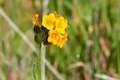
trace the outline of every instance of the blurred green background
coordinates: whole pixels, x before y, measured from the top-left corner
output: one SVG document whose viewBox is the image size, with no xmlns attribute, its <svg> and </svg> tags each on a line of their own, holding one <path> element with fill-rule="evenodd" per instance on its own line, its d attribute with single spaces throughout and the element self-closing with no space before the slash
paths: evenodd
<svg viewBox="0 0 120 80">
<path fill-rule="evenodd" d="M 32 18 L 35 12 L 40 12 L 41 10 L 50 12 L 55 11 L 56 11 L 61 14 L 66 18 L 68 19 L 69 25 L 68 33 L 69 37 L 67 42 L 63 48 L 61 50 L 58 46 L 51 45 L 47 47 L 47 53 L 46 55 L 47 59 L 58 72 L 67 80 L 102 80 L 95 77 L 95 74 L 98 73 L 110 76 L 116 78 L 120 78 L 120 0 L 0 0 L 0 8 L 2 8 L 9 17 L 18 27 L 31 42 L 36 46 L 35 42 L 34 41 L 34 35 L 32 25 Z M 33 77 L 33 65 L 35 60 L 34 60 L 37 56 L 35 53 L 19 35 L 19 33 L 15 32 L 10 26 L 6 20 L 0 15 L 0 80 L 34 80 Z M 47 67 L 46 70 L 46 80 L 59 80 Z"/>
</svg>

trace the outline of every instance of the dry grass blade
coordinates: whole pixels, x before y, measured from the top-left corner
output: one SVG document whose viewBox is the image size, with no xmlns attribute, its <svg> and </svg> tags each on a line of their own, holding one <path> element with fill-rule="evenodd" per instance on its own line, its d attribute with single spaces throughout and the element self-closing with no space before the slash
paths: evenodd
<svg viewBox="0 0 120 80">
<path fill-rule="evenodd" d="M 17 27 L 18 26 L 14 24 L 7 15 L 7 13 L 6 15 L 2 8 L 0 8 L 0 14 L 8 23 L 13 30 L 20 35 L 20 36 L 32 49 L 37 52 L 36 48 L 32 45 L 32 44 L 27 38 L 24 34 L 25 33 L 21 33 L 23 32 Z"/>
<path fill-rule="evenodd" d="M 120 80 L 120 79 L 117 79 L 106 75 L 97 73 L 97 74 L 94 75 L 96 78 L 106 80 Z"/>
</svg>

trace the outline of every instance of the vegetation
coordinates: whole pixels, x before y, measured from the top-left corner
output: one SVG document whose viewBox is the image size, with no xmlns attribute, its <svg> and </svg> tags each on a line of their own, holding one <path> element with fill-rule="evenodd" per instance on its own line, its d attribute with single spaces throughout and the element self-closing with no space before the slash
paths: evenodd
<svg viewBox="0 0 120 80">
<path fill-rule="evenodd" d="M 34 34 L 32 24 L 32 19 L 35 13 L 38 12 L 42 13 L 45 12 L 51 12 L 55 11 L 63 15 L 68 21 L 68 39 L 62 49 L 54 45 L 48 45 L 46 51 L 46 58 L 55 70 L 66 80 L 109 80 L 109 78 L 116 78 L 120 79 L 120 23 L 120 0 L 0 0 L 0 80 L 35 80 L 34 75 L 35 74 L 41 72 L 37 69 L 40 67 L 36 66 L 37 68 L 34 69 L 34 65 L 36 64 L 36 60 L 38 56 L 36 50 L 34 50 L 38 47 L 36 44 L 34 40 Z M 50 65 L 46 65 L 46 80 L 59 80 L 58 76 L 52 72 L 52 69 L 48 66 Z M 2 14 L 2 9 L 8 17 L 15 25 L 10 24 L 9 20 L 5 20 L 7 19 Z M 17 25 L 18 31 L 17 29 L 11 26 L 13 26 Z M 107 75 L 104 78 L 103 75 Z M 97 74 L 99 74 L 100 78 Z M 103 79 L 106 78 L 107 76 L 107 79 Z M 27 36 L 27 41 L 26 39 Z M 35 46 L 36 48 L 33 47 Z"/>
</svg>

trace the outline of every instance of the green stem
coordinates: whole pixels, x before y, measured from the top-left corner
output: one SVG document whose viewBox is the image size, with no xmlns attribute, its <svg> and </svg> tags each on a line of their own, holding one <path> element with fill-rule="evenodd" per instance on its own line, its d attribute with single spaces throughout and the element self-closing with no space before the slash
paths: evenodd
<svg viewBox="0 0 120 80">
<path fill-rule="evenodd" d="M 46 47 L 42 42 L 41 47 L 41 80 L 45 80 L 45 64 L 46 56 L 45 58 L 46 54 Z"/>
</svg>

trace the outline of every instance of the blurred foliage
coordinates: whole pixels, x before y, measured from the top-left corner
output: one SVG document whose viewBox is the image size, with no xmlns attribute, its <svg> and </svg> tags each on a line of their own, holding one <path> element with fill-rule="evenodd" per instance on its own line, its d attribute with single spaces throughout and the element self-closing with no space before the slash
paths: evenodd
<svg viewBox="0 0 120 80">
<path fill-rule="evenodd" d="M 120 0 L 48 0 L 48 4 L 47 8 L 49 12 L 55 11 L 59 12 L 67 18 L 69 23 L 69 30 L 68 28 L 69 37 L 68 41 L 65 46 L 61 49 L 58 47 L 50 45 L 47 48 L 47 53 L 46 57 L 58 72 L 63 76 L 64 76 L 66 80 L 96 80 L 96 79 L 93 75 L 96 73 L 103 73 L 111 76 L 114 77 L 120 78 L 120 34 Z M 9 26 L 7 22 L 0 16 L 0 80 L 33 80 L 33 78 L 32 65 L 33 65 L 37 55 L 33 52 L 19 36 L 19 35 L 12 30 Z M 42 2 L 40 2 L 45 0 L 0 0 L 0 7 L 2 7 L 15 24 L 17 24 L 22 32 L 35 44 L 34 40 L 33 39 L 33 34 L 31 21 L 33 16 L 35 12 L 40 12 L 40 9 L 42 9 Z M 52 72 L 47 69 L 46 74 L 46 80 L 59 80 L 51 73 Z M 84 66 L 81 66 L 80 63 L 83 63 Z"/>
</svg>

